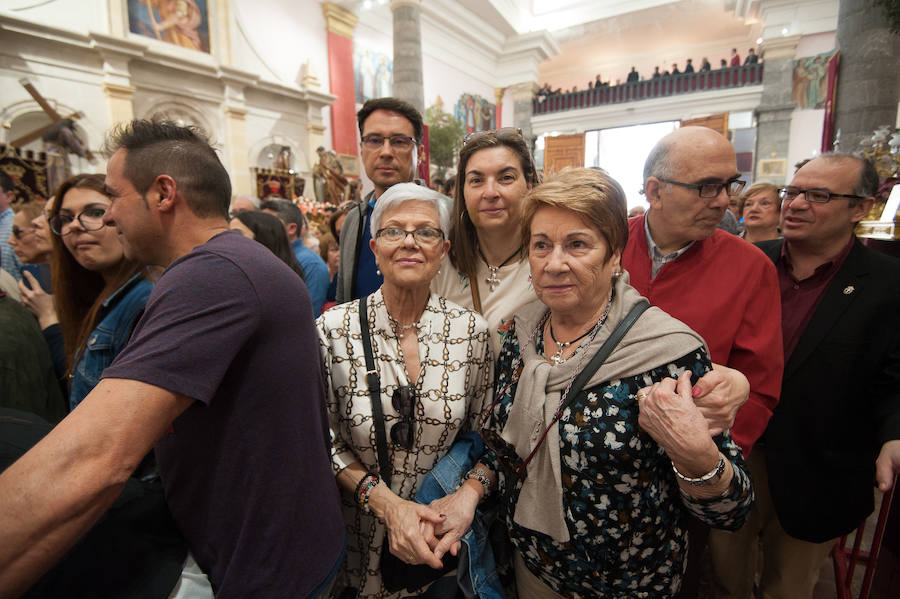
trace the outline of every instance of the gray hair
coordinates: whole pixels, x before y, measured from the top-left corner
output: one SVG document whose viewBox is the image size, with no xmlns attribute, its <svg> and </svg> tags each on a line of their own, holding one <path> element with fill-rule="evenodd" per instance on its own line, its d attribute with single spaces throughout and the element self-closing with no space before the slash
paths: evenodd
<svg viewBox="0 0 900 599">
<path fill-rule="evenodd" d="M 672 141 L 664 139 L 655 145 L 646 159 L 643 172 L 643 180 L 646 181 L 649 177 L 666 178 L 671 178 L 672 174 L 671 155 L 671 151 Z"/>
<path fill-rule="evenodd" d="M 382 217 L 385 211 L 391 207 L 412 200 L 419 200 L 432 203 L 437 211 L 439 216 L 440 227 L 444 234 L 445 239 L 449 237 L 450 215 L 452 200 L 448 197 L 427 187 L 412 183 L 400 183 L 390 187 L 378 198 L 370 220 L 370 229 L 373 240 L 380 226 Z"/>
<path fill-rule="evenodd" d="M 236 201 L 243 199 L 249 200 L 257 211 L 259 209 L 261 201 L 258 197 L 246 195 L 238 195 L 232 200 L 231 205 L 233 206 Z"/>
</svg>

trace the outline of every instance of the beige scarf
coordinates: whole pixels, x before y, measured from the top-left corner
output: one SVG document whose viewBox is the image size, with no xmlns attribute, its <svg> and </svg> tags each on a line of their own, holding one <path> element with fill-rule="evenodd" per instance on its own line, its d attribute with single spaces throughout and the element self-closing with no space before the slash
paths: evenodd
<svg viewBox="0 0 900 599">
<path fill-rule="evenodd" d="M 615 281 L 613 299 L 607 320 L 593 340 L 579 351 L 589 353 L 584 361 L 574 358 L 557 365 L 551 364 L 535 351 L 534 334 L 548 308 L 539 301 L 528 304 L 515 317 L 515 328 L 519 343 L 523 367 L 512 407 L 501 436 L 516 447 L 517 454 L 524 459 L 530 454 L 560 406 L 561 394 L 569 383 L 596 353 L 615 327 L 642 296 L 629 285 L 627 272 Z M 673 361 L 700 347 L 706 348 L 703 339 L 685 325 L 658 308 L 652 307 L 645 311 L 585 386 L 589 388 L 605 382 L 636 375 Z M 569 533 L 563 516 L 559 427 L 553 426 L 527 468 L 527 476 L 518 500 L 514 516 L 514 521 L 525 527 L 548 535 L 558 542 L 569 541 Z"/>
</svg>

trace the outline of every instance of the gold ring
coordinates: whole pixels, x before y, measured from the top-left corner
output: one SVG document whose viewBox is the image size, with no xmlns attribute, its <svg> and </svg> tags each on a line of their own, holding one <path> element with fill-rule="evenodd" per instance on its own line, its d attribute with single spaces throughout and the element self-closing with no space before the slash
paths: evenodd
<svg viewBox="0 0 900 599">
<path fill-rule="evenodd" d="M 636 398 L 639 404 L 640 403 L 648 397 L 646 393 L 642 390 L 637 392 L 636 397 Z"/>
</svg>

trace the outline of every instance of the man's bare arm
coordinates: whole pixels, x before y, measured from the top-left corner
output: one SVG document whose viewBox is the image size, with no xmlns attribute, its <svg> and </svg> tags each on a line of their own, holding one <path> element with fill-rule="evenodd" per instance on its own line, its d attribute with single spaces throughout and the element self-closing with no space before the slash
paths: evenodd
<svg viewBox="0 0 900 599">
<path fill-rule="evenodd" d="M 190 406 L 193 400 L 152 385 L 125 379 L 104 379 L 68 417 L 0 476 L 0 561 L 0 597 L 15 597 L 24 592 L 68 550 L 100 517 L 119 495 L 127 479 L 156 441 L 169 427 L 175 418 Z"/>
</svg>

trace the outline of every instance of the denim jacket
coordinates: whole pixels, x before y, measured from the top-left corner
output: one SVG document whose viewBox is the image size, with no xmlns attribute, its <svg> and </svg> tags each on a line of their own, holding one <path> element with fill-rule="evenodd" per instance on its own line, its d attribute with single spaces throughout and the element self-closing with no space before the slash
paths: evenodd
<svg viewBox="0 0 900 599">
<path fill-rule="evenodd" d="M 69 399 L 70 410 L 74 409 L 99 382 L 103 371 L 126 345 L 136 322 L 142 314 L 153 285 L 138 272 L 104 301 L 98 315 L 100 322 L 89 336 L 85 345 L 76 356 L 76 366 L 73 370 Z"/>
<path fill-rule="evenodd" d="M 474 432 L 465 432 L 458 435 L 447 454 L 442 457 L 424 480 L 415 498 L 416 502 L 425 504 L 455 492 L 464 476 L 476 463 L 483 453 L 484 447 L 480 436 Z M 468 568 L 470 589 L 463 589 L 466 597 L 477 597 L 481 599 L 504 599 L 505 595 L 496 571 L 493 552 L 488 537 L 488 530 L 480 510 L 478 510 L 469 529 L 461 539 L 467 550 L 468 565 L 461 556 L 459 569 Z"/>
</svg>

